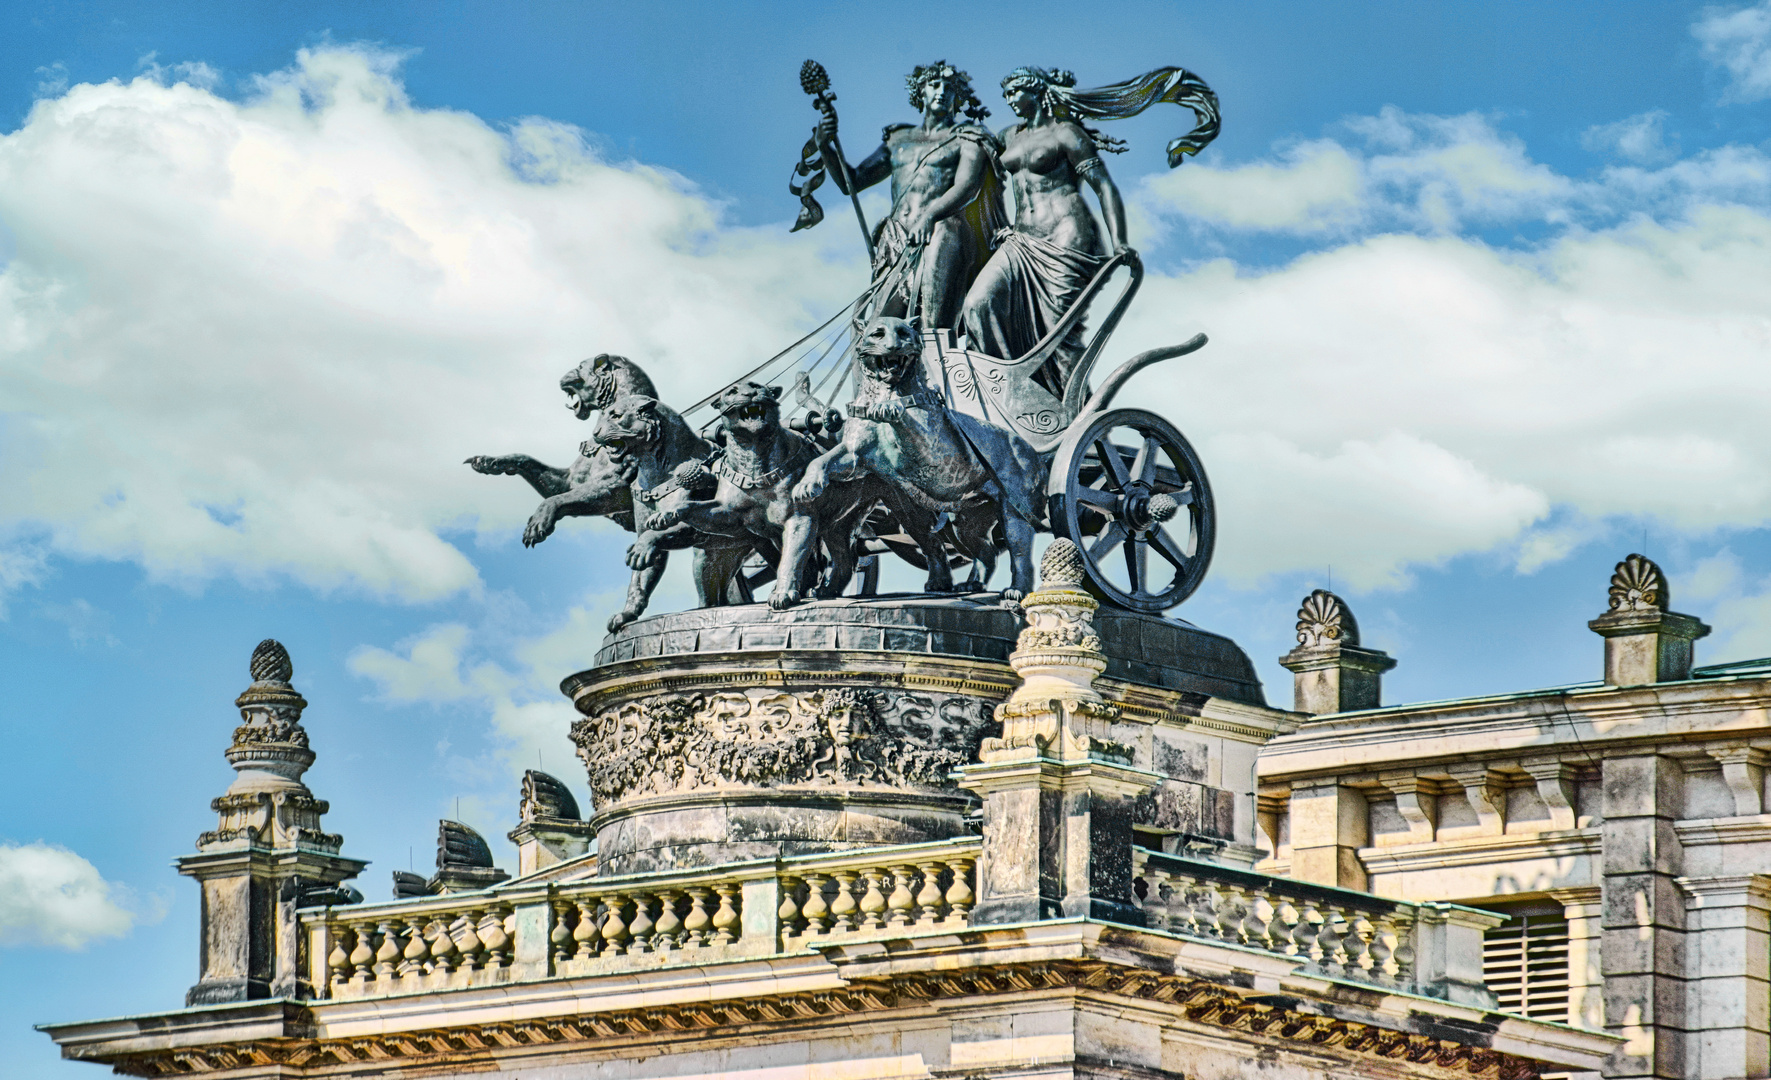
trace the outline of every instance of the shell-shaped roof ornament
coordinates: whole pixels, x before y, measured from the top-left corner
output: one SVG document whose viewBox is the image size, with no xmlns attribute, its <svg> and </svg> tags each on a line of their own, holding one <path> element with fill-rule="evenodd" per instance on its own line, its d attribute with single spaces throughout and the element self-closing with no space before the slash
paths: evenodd
<svg viewBox="0 0 1771 1080">
<path fill-rule="evenodd" d="M 530 822 L 540 819 L 580 820 L 581 816 L 574 796 L 563 782 L 549 774 L 538 770 L 526 770 L 523 777 L 519 816 L 521 821 Z"/>
<path fill-rule="evenodd" d="M 1297 639 L 1301 648 L 1316 648 L 1337 645 L 1359 647 L 1359 633 L 1356 620 L 1341 598 L 1326 590 L 1318 589 L 1312 591 L 1304 600 L 1297 614 Z"/>
<path fill-rule="evenodd" d="M 1669 592 L 1660 568 L 1651 560 L 1640 554 L 1632 553 L 1616 565 L 1609 587 L 1609 609 L 1613 612 L 1667 611 L 1670 604 Z"/>
<path fill-rule="evenodd" d="M 1061 537 L 1053 540 L 1046 550 L 1041 561 L 1040 576 L 1041 587 L 1073 588 L 1082 585 L 1084 574 L 1082 555 L 1076 544 L 1069 540 Z"/>
<path fill-rule="evenodd" d="M 489 847 L 483 837 L 470 827 L 460 822 L 444 819 L 439 821 L 437 864 L 439 870 L 463 868 L 489 868 L 494 865 Z"/>
<path fill-rule="evenodd" d="M 276 640 L 267 638 L 258 644 L 251 655 L 249 667 L 250 673 L 255 682 L 289 682 L 293 675 L 292 661 L 286 648 Z"/>
</svg>

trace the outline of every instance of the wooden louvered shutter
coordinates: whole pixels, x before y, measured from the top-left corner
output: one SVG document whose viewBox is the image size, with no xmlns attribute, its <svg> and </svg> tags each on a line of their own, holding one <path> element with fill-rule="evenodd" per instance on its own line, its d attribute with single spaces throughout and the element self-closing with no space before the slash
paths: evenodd
<svg viewBox="0 0 1771 1080">
<path fill-rule="evenodd" d="M 1498 996 L 1498 1006 L 1502 1011 L 1531 1018 L 1567 1023 L 1569 1018 L 1568 925 L 1560 915 L 1520 913 L 1484 935 L 1484 977 L 1488 988 Z"/>
</svg>

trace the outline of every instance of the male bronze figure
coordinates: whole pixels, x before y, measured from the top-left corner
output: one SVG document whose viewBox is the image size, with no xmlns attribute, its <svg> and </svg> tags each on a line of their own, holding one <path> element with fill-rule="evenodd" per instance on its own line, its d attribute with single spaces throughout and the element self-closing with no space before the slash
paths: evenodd
<svg viewBox="0 0 1771 1080">
<path fill-rule="evenodd" d="M 861 325 L 882 314 L 917 321 L 925 328 L 958 327 L 964 294 L 990 254 L 990 238 L 1006 224 L 994 139 L 977 123 L 989 114 L 974 93 L 968 75 L 942 60 L 916 67 L 906 79 L 911 103 L 922 113 L 921 123 L 887 125 L 880 146 L 858 165 L 848 166 L 836 142 L 838 123 L 834 108 L 824 103 L 816 137 L 826 160 L 837 164 L 830 178 L 845 195 L 890 178 L 893 208 L 874 233 L 873 294 L 856 316 Z"/>
</svg>

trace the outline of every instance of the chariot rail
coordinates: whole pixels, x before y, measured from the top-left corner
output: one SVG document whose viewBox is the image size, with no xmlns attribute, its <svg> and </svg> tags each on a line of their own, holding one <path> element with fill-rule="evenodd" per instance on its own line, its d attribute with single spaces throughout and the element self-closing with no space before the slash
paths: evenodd
<svg viewBox="0 0 1771 1080">
<path fill-rule="evenodd" d="M 982 841 L 965 837 L 939 842 L 804 856 L 689 870 L 526 885 L 520 882 L 476 892 L 367 905 L 307 909 L 300 914 L 307 972 L 317 998 L 356 999 L 805 953 L 819 944 L 968 928 Z M 1134 879 L 1151 931 L 1237 946 L 1298 962 L 1310 973 L 1408 993 L 1467 1001 L 1481 990 L 1481 931 L 1500 917 L 1455 905 L 1396 901 L 1134 848 Z"/>
</svg>

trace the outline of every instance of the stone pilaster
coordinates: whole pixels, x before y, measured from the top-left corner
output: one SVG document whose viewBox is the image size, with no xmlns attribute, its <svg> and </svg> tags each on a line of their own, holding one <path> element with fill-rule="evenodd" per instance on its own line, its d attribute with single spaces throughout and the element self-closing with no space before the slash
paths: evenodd
<svg viewBox="0 0 1771 1080">
<path fill-rule="evenodd" d="M 1562 905 L 1568 929 L 1568 965 L 1569 1013 L 1566 1022 L 1571 1025 L 1598 1030 L 1604 1028 L 1603 973 L 1601 958 L 1603 923 L 1602 889 L 1584 887 L 1549 891 L 1550 898 Z"/>
<path fill-rule="evenodd" d="M 1602 893 L 1602 968 L 1604 972 L 1604 1014 L 1607 1030 L 1628 1040 L 1613 1056 L 1606 1077 L 1681 1077 L 1686 1045 L 1686 947 L 1685 896 L 1678 883 L 1684 857 L 1674 826 L 1680 807 L 1683 778 L 1679 762 L 1669 757 L 1648 754 L 1603 760 Z"/>
<path fill-rule="evenodd" d="M 978 793 L 984 801 L 983 849 L 978 869 L 978 901 L 970 920 L 975 924 L 1000 924 L 1074 915 L 1142 926 L 1145 917 L 1132 890 L 1133 804 L 1138 796 L 1161 783 L 1159 775 L 1131 767 L 1132 750 L 1108 737 L 1118 713 L 1092 686 L 1107 664 L 1091 622 L 1098 603 L 1082 589 L 1080 554 L 1071 542 L 1058 538 L 1048 549 L 1041 566 L 1041 587 L 1022 601 L 1029 621 L 1008 661 L 1023 682 L 995 712 L 1003 734 L 983 740 L 979 763 L 961 768 L 960 786 Z"/>
<path fill-rule="evenodd" d="M 1296 629 L 1299 645 L 1277 661 L 1294 674 L 1294 710 L 1315 715 L 1376 708 L 1381 704 L 1381 674 L 1395 667 L 1397 661 L 1380 651 L 1361 648 L 1357 623 L 1344 601 L 1333 593 L 1318 589 L 1307 596 L 1300 607 Z"/>
<path fill-rule="evenodd" d="M 1711 628 L 1694 617 L 1669 611 L 1670 595 L 1660 568 L 1644 556 L 1632 553 L 1616 566 L 1608 591 L 1608 612 L 1589 622 L 1588 627 L 1605 639 L 1605 683 L 1610 686 L 1632 686 L 1689 679 L 1694 660 L 1694 642 L 1710 633 Z"/>
<path fill-rule="evenodd" d="M 300 780 L 315 758 L 300 720 L 307 703 L 291 686 L 292 667 L 287 651 L 275 640 L 265 640 L 251 654 L 252 683 L 235 702 L 243 718 L 226 756 L 238 775 L 227 791 L 210 805 L 219 815 L 218 827 L 198 837 L 198 852 L 178 859 L 178 872 L 197 879 L 202 887 L 200 981 L 187 993 L 187 1006 L 273 997 L 309 997 L 313 991 L 298 963 L 297 908 L 318 904 L 359 902 L 362 896 L 341 883 L 355 877 L 368 863 L 338 856 L 343 838 L 320 830 L 320 817 L 329 809 Z"/>
<path fill-rule="evenodd" d="M 1704 1080 L 1771 1076 L 1771 952 L 1771 876 L 1750 874 L 1699 878 L 1683 877 L 1677 881 L 1686 894 L 1686 915 L 1690 946 L 1687 958 L 1687 1048 L 1686 1075 Z"/>
<path fill-rule="evenodd" d="M 1301 880 L 1362 891 L 1368 888 L 1368 876 L 1357 850 L 1369 844 L 1369 808 L 1364 792 L 1327 778 L 1319 784 L 1293 783 L 1290 802 L 1291 876 Z"/>
</svg>

